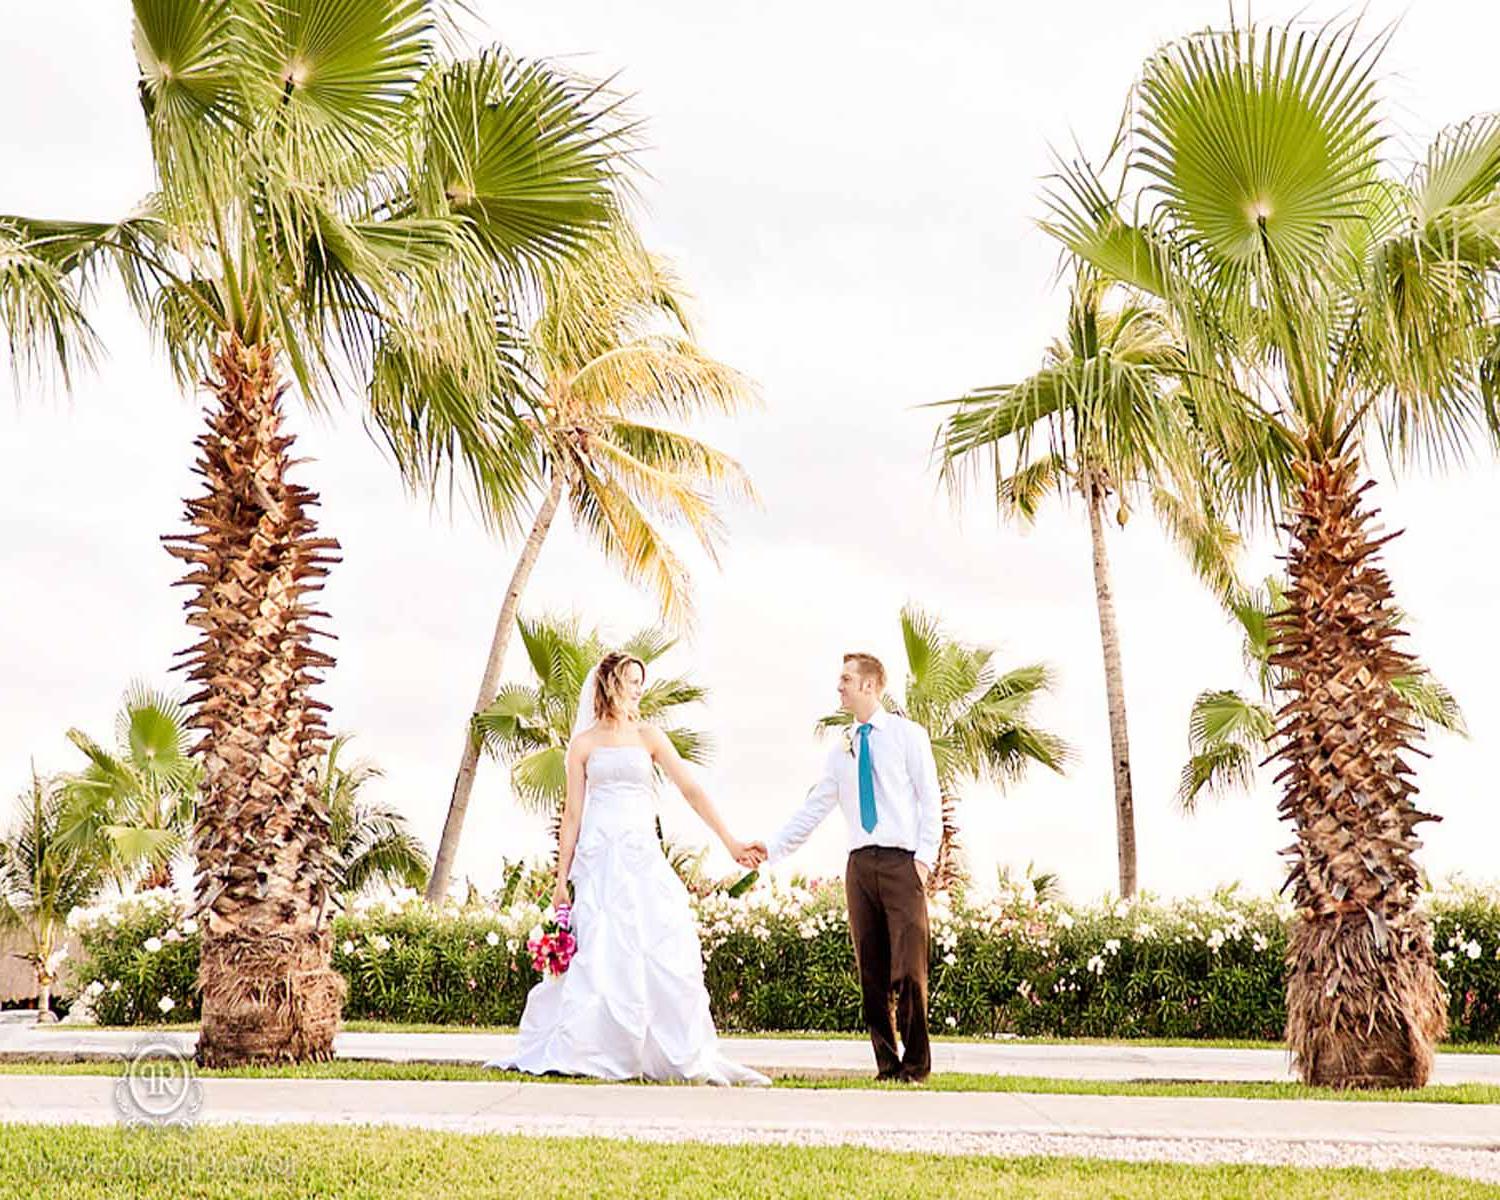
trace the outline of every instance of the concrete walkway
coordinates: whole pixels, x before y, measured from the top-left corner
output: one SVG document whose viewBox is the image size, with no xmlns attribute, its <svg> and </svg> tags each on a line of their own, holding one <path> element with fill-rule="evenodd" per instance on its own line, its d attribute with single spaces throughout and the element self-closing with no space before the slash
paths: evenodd
<svg viewBox="0 0 1500 1200">
<path fill-rule="evenodd" d="M 1159 1046 L 948 1042 L 933 1045 L 934 1071 L 1101 1080 L 1277 1081 L 1295 1079 L 1285 1051 Z M 344 1032 L 338 1035 L 334 1048 L 339 1058 L 479 1064 L 513 1050 L 514 1035 L 471 1033 L 396 1033 Z M 725 1038 L 725 1053 L 743 1063 L 769 1072 L 873 1072 L 870 1048 L 864 1041 L 845 1039 Z M 41 1054 L 68 1057 L 112 1057 L 125 1054 L 146 1035 L 130 1030 L 37 1025 L 10 1021 L 0 1023 L 0 1058 Z M 1447 1053 L 1437 1055 L 1433 1083 L 1500 1083 L 1500 1055 Z M 196 1032 L 157 1034 L 191 1054 Z"/>
<path fill-rule="evenodd" d="M 497 1132 L 549 1123 L 582 1134 L 595 1125 L 651 1127 L 822 1130 L 865 1133 L 882 1130 L 976 1133 L 1005 1132 L 1141 1138 L 1224 1138 L 1240 1140 L 1386 1142 L 1500 1151 L 1500 1106 L 976 1093 L 521 1083 L 203 1078 L 200 1120 L 213 1122 L 366 1123 Z M 115 1124 L 115 1079 L 105 1077 L 0 1075 L 0 1119 L 12 1122 Z"/>
</svg>

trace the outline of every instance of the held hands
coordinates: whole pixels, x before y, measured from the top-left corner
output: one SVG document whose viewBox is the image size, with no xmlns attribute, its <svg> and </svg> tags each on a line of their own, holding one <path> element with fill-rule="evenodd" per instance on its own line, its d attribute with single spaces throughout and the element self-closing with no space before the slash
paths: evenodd
<svg viewBox="0 0 1500 1200">
<path fill-rule="evenodd" d="M 763 842 L 742 843 L 732 838 L 726 842 L 726 846 L 737 864 L 747 869 L 758 869 L 769 857 L 767 848 Z"/>
</svg>

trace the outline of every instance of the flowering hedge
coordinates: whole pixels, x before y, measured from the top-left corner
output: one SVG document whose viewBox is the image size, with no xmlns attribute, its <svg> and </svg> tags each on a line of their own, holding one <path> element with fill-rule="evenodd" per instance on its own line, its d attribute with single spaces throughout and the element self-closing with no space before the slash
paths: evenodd
<svg viewBox="0 0 1500 1200">
<path fill-rule="evenodd" d="M 936 1030 L 967 1034 L 1201 1038 L 1280 1038 L 1284 1019 L 1283 968 L 1289 910 L 1271 901 L 1224 892 L 1208 898 L 1069 906 L 1038 898 L 1027 882 L 992 895 L 932 906 L 931 1013 Z M 528 989 L 538 978 L 524 943 L 544 915 L 536 902 L 427 906 L 412 892 L 356 902 L 334 922 L 334 965 L 350 982 L 346 1018 L 463 1025 L 517 1023 Z M 715 1020 L 726 1030 L 855 1030 L 860 1028 L 857 986 L 840 885 L 761 887 L 738 901 L 719 893 L 695 900 Z M 108 1025 L 195 1019 L 198 931 L 171 892 L 150 892 L 74 913 L 69 921 L 85 947 L 73 981 L 86 1011 Z M 1500 895 L 1466 889 L 1429 897 L 1441 967 L 1449 992 L 1452 1041 L 1500 1041 Z"/>
</svg>

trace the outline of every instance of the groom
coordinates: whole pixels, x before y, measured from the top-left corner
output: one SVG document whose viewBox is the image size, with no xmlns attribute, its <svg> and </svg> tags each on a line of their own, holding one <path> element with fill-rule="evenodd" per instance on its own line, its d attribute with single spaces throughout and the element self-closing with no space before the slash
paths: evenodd
<svg viewBox="0 0 1500 1200">
<path fill-rule="evenodd" d="M 853 719 L 850 738 L 829 753 L 823 775 L 800 808 L 769 841 L 751 843 L 740 861 L 750 867 L 783 859 L 801 846 L 836 804 L 842 809 L 847 823 L 849 854 L 845 881 L 849 924 L 861 983 L 863 1016 L 872 1040 L 879 1078 L 921 1083 L 931 1071 L 928 1019 L 928 919 L 925 887 L 939 848 L 941 824 L 937 775 L 928 734 L 920 725 L 885 711 L 880 702 L 887 678 L 881 662 L 871 654 L 853 653 L 844 656 L 838 687 L 841 706 Z M 898 1054 L 896 1038 L 898 1031 L 904 1053 Z M 895 993 L 894 1024 L 891 1000 Z"/>
</svg>

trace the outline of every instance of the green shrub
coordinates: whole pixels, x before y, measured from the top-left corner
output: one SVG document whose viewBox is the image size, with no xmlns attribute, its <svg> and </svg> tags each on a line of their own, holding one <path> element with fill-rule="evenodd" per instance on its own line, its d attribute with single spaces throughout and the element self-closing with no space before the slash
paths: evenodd
<svg viewBox="0 0 1500 1200">
<path fill-rule="evenodd" d="M 1065 905 L 1039 898 L 1025 882 L 1005 884 L 997 894 L 932 905 L 931 1015 L 936 1032 L 1059 1036 L 1278 1039 L 1284 1023 L 1283 962 L 1289 911 L 1276 903 L 1226 890 L 1206 898 Z M 411 891 L 359 901 L 334 920 L 334 965 L 350 982 L 346 1018 L 463 1025 L 517 1023 L 535 975 L 524 944 L 543 912 L 531 889 L 511 888 L 507 905 L 479 900 L 432 909 Z M 761 888 L 738 900 L 716 893 L 694 900 L 705 957 L 705 980 L 721 1030 L 859 1030 L 859 995 L 840 884 L 826 882 Z M 77 912 L 69 920 L 85 947 L 73 984 L 104 1024 L 196 1020 L 197 930 L 170 894 L 161 891 Z M 1469 888 L 1428 897 L 1437 950 L 1449 993 L 1452 1042 L 1500 1041 L 1500 895 Z"/>
</svg>

